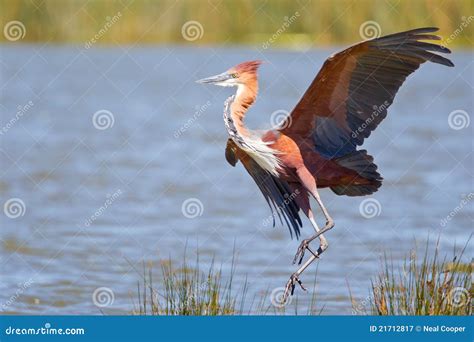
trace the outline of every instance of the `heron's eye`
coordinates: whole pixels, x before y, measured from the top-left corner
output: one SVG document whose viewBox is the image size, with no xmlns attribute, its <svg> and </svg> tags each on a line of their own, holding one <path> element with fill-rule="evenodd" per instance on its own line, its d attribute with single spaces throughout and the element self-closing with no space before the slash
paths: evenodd
<svg viewBox="0 0 474 342">
<path fill-rule="evenodd" d="M 230 75 L 232 76 L 231 77 L 235 79 L 236 78 L 239 76 L 235 73 L 234 73 Z"/>
</svg>

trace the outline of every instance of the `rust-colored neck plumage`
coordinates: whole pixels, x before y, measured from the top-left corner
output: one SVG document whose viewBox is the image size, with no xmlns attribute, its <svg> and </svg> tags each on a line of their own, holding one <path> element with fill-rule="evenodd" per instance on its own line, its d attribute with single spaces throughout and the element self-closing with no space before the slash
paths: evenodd
<svg viewBox="0 0 474 342">
<path fill-rule="evenodd" d="M 231 117 L 237 130 L 238 130 L 239 134 L 248 136 L 249 132 L 244 123 L 245 114 L 251 105 L 255 102 L 258 91 L 258 84 L 256 76 L 255 77 L 246 79 L 246 82 L 239 85 L 235 98 L 231 106 Z"/>
</svg>

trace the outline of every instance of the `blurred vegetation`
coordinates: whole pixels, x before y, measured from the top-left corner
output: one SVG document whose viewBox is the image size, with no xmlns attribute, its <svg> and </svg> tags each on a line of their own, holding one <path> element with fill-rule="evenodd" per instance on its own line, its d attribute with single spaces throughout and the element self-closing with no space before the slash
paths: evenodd
<svg viewBox="0 0 474 342">
<path fill-rule="evenodd" d="M 278 32 L 273 46 L 289 46 L 341 44 L 362 40 L 359 33 L 360 25 L 369 20 L 378 23 L 383 34 L 424 26 L 437 26 L 441 28 L 441 34 L 446 38 L 458 30 L 458 35 L 449 43 L 454 45 L 473 46 L 474 18 L 473 6 L 474 0 L 349 0 L 226 0 L 158 0 L 94 0 L 86 1 L 64 0 L 0 0 L 2 27 L 12 20 L 20 21 L 27 28 L 22 42 L 86 43 L 102 29 L 110 19 L 120 13 L 120 18 L 96 40 L 101 44 L 134 44 L 167 43 L 190 44 L 249 44 L 262 45 Z M 202 36 L 190 42 L 184 39 L 181 31 L 185 22 L 198 21 L 203 29 Z M 298 12 L 298 17 L 287 26 L 283 24 Z M 472 17 L 473 21 L 462 27 L 462 23 Z M 0 41 L 7 42 L 4 33 Z"/>
</svg>

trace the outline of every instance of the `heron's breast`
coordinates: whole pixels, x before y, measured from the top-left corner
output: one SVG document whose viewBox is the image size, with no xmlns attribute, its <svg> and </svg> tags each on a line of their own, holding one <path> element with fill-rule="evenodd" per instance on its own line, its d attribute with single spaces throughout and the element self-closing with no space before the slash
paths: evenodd
<svg viewBox="0 0 474 342">
<path fill-rule="evenodd" d="M 299 147 L 293 139 L 279 132 L 275 133 L 271 131 L 265 134 L 262 138 L 262 140 L 268 142 L 270 147 L 275 150 L 281 162 L 282 166 L 289 168 L 297 168 L 301 167 L 304 163 L 303 162 L 302 154 Z"/>
</svg>

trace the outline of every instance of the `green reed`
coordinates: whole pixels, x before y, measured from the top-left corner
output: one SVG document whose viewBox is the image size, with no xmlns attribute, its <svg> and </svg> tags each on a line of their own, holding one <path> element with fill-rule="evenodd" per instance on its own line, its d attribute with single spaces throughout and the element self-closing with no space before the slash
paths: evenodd
<svg viewBox="0 0 474 342">
<path fill-rule="evenodd" d="M 433 252 L 430 252 L 430 245 L 428 240 L 421 260 L 414 249 L 399 268 L 385 255 L 382 261 L 382 270 L 372 282 L 369 300 L 370 305 L 369 314 L 378 315 L 472 315 L 472 301 L 474 290 L 472 279 L 473 264 L 460 262 L 466 247 L 457 254 L 452 255 L 452 260 L 440 257 L 438 241 Z M 353 302 L 353 308 L 357 309 L 357 303 Z"/>
<path fill-rule="evenodd" d="M 203 271 L 198 258 L 192 268 L 185 257 L 180 267 L 175 267 L 171 260 L 161 263 L 160 277 L 160 283 L 156 288 L 153 282 L 152 267 L 144 267 L 142 281 L 138 283 L 137 292 L 139 298 L 132 313 L 140 315 L 193 315 L 197 316 L 208 315 L 233 315 L 242 313 L 247 290 L 247 282 L 242 283 L 238 290 L 234 292 L 234 275 L 235 269 L 233 260 L 230 272 L 225 281 L 221 269 L 216 268 L 213 261 L 207 271 Z"/>
<path fill-rule="evenodd" d="M 291 314 L 316 315 L 321 313 L 321 309 L 317 307 L 316 284 L 316 277 L 312 285 L 309 289 L 310 294 L 301 292 L 301 298 L 309 299 L 309 303 L 304 303 L 304 310 L 297 294 L 286 301 L 282 303 L 283 287 L 278 287 L 272 290 L 268 289 L 256 295 L 249 302 L 247 296 L 249 285 L 246 279 L 236 285 L 235 276 L 236 257 L 234 252 L 229 273 L 224 274 L 221 267 L 217 267 L 213 261 L 208 267 L 202 266 L 199 261 L 199 253 L 196 253 L 196 261 L 189 264 L 185 251 L 184 261 L 176 263 L 171 260 L 164 261 L 159 268 L 159 274 L 155 277 L 153 273 L 153 265 L 143 266 L 140 280 L 137 285 L 136 296 L 132 313 L 138 315 L 245 315 L 249 314 L 268 315 L 280 315 Z M 157 283 L 153 282 L 158 279 Z"/>
</svg>

